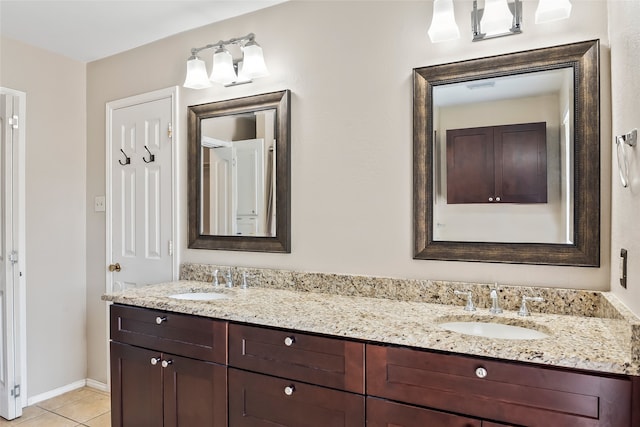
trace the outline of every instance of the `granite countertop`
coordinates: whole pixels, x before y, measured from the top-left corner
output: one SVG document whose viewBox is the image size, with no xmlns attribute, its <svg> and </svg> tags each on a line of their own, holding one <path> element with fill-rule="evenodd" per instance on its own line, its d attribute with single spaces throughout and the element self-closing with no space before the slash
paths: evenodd
<svg viewBox="0 0 640 427">
<path fill-rule="evenodd" d="M 640 375 L 639 324 L 636 318 L 625 313 L 617 318 L 608 318 L 536 313 L 533 305 L 531 316 L 522 318 L 513 310 L 494 316 L 486 309 L 480 308 L 474 312 L 465 312 L 461 306 L 344 295 L 254 287 L 248 289 L 232 288 L 213 288 L 210 282 L 183 280 L 106 294 L 101 299 L 111 302 L 266 326 L 284 328 L 382 343 L 393 344 L 480 356 L 611 373 Z M 492 339 L 461 334 L 441 329 L 439 323 L 469 319 L 495 322 L 531 328 L 549 334 L 548 338 L 528 340 Z M 213 301 L 199 301 L 181 300 L 167 297 L 173 294 L 203 291 L 224 293 L 230 298 Z M 615 306 L 626 309 L 609 294 L 605 297 Z"/>
</svg>

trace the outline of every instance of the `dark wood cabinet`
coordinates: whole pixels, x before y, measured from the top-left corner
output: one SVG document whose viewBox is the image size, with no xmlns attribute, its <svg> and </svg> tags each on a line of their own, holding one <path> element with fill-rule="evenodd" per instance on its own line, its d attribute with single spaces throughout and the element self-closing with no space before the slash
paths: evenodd
<svg viewBox="0 0 640 427">
<path fill-rule="evenodd" d="M 365 401 L 364 396 L 290 380 L 229 368 L 229 425 L 234 427 L 257 426 L 320 427 L 365 427 Z"/>
<path fill-rule="evenodd" d="M 316 336 L 296 331 L 279 330 L 245 325 L 231 324 L 229 328 L 229 365 L 247 370 L 291 379 L 357 393 L 364 394 L 364 344 L 342 339 Z"/>
<path fill-rule="evenodd" d="M 395 426 L 410 427 L 438 426 L 439 427 L 482 427 L 483 425 L 481 420 L 454 414 L 398 403 L 376 398 L 367 397 L 367 427 L 391 427 Z"/>
<path fill-rule="evenodd" d="M 452 204 L 491 203 L 547 203 L 547 168 L 546 123 L 535 123 L 447 130 L 447 203 Z"/>
<path fill-rule="evenodd" d="M 213 427 L 227 426 L 227 366 L 210 360 L 226 360 L 226 322 L 133 307 L 111 306 L 111 385 L 112 427 L 188 427 L 192 426 Z M 167 349 L 175 350 L 183 355 L 171 353 Z M 188 357 L 195 355 L 199 356 L 204 360 Z"/>
<path fill-rule="evenodd" d="M 626 376 L 600 375 L 471 357 L 445 354 L 402 348 L 367 345 L 367 395 L 375 396 L 500 423 L 511 423 L 519 426 L 560 427 L 631 426 L 631 380 Z"/>
</svg>

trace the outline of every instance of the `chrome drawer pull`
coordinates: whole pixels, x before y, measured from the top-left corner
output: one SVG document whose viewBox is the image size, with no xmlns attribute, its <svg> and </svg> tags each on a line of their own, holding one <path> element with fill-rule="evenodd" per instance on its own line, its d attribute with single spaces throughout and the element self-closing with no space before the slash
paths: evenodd
<svg viewBox="0 0 640 427">
<path fill-rule="evenodd" d="M 167 317 L 165 316 L 161 316 L 163 317 L 157 316 L 155 320 L 158 325 L 162 324 L 163 322 L 167 321 Z"/>
<path fill-rule="evenodd" d="M 292 346 L 294 344 L 295 340 L 295 338 L 293 337 L 286 337 L 284 341 L 284 342 L 286 346 Z"/>
<path fill-rule="evenodd" d="M 161 359 L 160 358 L 152 357 L 150 360 L 151 365 L 155 366 Z"/>
<path fill-rule="evenodd" d="M 284 389 L 284 391 L 285 395 L 290 396 L 294 393 L 295 389 L 296 388 L 292 385 L 290 386 L 286 386 Z"/>
<path fill-rule="evenodd" d="M 173 363 L 172 360 L 163 360 L 161 364 L 163 368 L 166 368 Z"/>
<path fill-rule="evenodd" d="M 476 376 L 479 378 L 485 378 L 488 374 L 487 370 L 486 369 L 482 367 L 478 367 L 475 371 Z"/>
</svg>

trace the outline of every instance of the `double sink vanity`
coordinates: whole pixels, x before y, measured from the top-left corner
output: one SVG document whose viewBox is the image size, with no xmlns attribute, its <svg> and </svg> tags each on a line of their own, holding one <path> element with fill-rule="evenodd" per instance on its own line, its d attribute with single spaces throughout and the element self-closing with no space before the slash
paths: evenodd
<svg viewBox="0 0 640 427">
<path fill-rule="evenodd" d="M 501 286 L 497 291 L 504 313 L 490 314 L 492 285 L 407 280 L 236 268 L 234 276 L 249 273 L 249 288 L 213 286 L 210 279 L 214 266 L 182 265 L 181 280 L 104 295 L 111 303 L 112 416 L 114 426 L 244 426 L 267 425 L 310 426 L 506 426 L 638 426 L 640 403 L 640 352 L 638 348 L 640 321 L 609 293 Z M 488 337 L 473 327 L 458 333 L 450 329 L 452 323 L 490 327 L 515 327 L 516 335 Z M 522 297 L 535 291 L 545 301 L 529 305 L 530 317 L 517 315 Z M 464 311 L 465 299 L 455 295 L 455 290 L 471 292 L 476 311 Z"/>
</svg>

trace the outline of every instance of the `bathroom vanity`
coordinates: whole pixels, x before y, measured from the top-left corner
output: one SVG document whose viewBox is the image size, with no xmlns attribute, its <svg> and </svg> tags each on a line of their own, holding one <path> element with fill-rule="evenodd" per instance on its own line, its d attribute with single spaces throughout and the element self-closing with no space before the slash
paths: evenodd
<svg viewBox="0 0 640 427">
<path fill-rule="evenodd" d="M 552 315 L 533 315 L 528 325 L 545 331 L 549 338 L 527 342 L 473 337 L 439 329 L 437 322 L 470 316 L 488 321 L 483 314 L 465 314 L 462 307 L 261 288 L 220 290 L 227 298 L 211 301 L 176 300 L 167 296 L 178 293 L 212 291 L 209 283 L 184 281 L 106 295 L 104 299 L 115 302 L 111 307 L 112 426 L 245 426 L 268 425 L 309 426 L 543 426 L 638 426 L 640 382 L 637 375 L 637 359 L 628 353 L 620 334 L 628 321 Z M 522 324 L 515 313 L 504 313 L 499 322 Z M 591 330 L 593 341 L 582 331 Z"/>
</svg>

